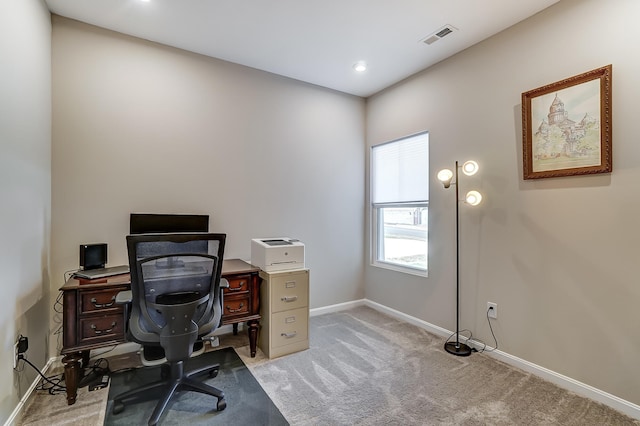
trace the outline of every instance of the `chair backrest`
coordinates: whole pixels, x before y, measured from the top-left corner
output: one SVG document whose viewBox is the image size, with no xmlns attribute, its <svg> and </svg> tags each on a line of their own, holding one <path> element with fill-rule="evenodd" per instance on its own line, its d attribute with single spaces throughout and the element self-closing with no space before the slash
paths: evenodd
<svg viewBox="0 0 640 426">
<path fill-rule="evenodd" d="M 139 343 L 146 344 L 160 343 L 167 350 L 167 346 L 183 346 L 182 341 L 193 341 L 197 335 L 203 335 L 215 330 L 221 319 L 220 283 L 226 235 L 209 233 L 168 233 L 166 234 L 143 234 L 127 236 L 127 244 L 131 279 L 132 301 L 129 329 L 130 337 Z M 182 318 L 181 323 L 170 324 L 172 316 Z M 176 329 L 182 330 L 176 333 Z"/>
</svg>

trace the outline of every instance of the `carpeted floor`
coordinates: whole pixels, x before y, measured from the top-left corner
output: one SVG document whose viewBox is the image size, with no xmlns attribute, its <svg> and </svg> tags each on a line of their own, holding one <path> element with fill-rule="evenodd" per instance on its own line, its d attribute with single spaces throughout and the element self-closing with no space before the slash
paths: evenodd
<svg viewBox="0 0 640 426">
<path fill-rule="evenodd" d="M 262 386 L 292 425 L 541 425 L 640 425 L 640 423 L 599 403 L 583 398 L 532 375 L 478 353 L 468 357 L 456 357 L 444 352 L 442 339 L 420 329 L 365 307 L 311 318 L 310 349 L 278 359 L 248 364 Z"/>
<path fill-rule="evenodd" d="M 310 346 L 308 350 L 271 360 L 265 358 L 259 350 L 257 358 L 249 358 L 245 336 L 221 336 L 223 346 L 234 340 L 239 355 L 290 425 L 589 425 L 627 425 L 640 426 L 640 422 L 601 404 L 574 394 L 532 375 L 495 360 L 483 353 L 461 358 L 444 353 L 442 339 L 416 327 L 387 316 L 367 307 L 362 307 L 310 318 Z M 90 399 L 84 397 L 102 390 L 80 395 L 75 406 L 67 407 L 41 396 L 32 399 L 46 401 L 27 404 L 41 412 L 38 419 L 47 418 L 43 423 L 34 422 L 34 416 L 24 418 L 23 425 L 47 424 L 51 426 L 71 424 L 100 425 L 106 408 L 106 392 L 102 404 L 92 402 L 93 418 L 86 414 L 74 417 L 72 413 Z M 35 412 L 27 406 L 26 413 Z M 58 416 L 66 411 L 66 418 Z"/>
</svg>

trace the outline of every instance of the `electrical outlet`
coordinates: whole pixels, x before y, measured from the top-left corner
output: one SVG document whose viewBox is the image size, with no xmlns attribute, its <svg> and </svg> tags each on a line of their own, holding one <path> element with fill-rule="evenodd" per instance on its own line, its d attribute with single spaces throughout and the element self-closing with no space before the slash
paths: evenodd
<svg viewBox="0 0 640 426">
<path fill-rule="evenodd" d="M 489 302 L 487 302 L 487 309 L 488 317 L 491 318 L 497 319 L 497 303 Z"/>
<path fill-rule="evenodd" d="M 14 345 L 14 350 L 13 365 L 14 370 L 17 367 L 18 361 L 19 350 L 18 345 L 19 345 L 19 341 L 16 341 Z"/>
</svg>

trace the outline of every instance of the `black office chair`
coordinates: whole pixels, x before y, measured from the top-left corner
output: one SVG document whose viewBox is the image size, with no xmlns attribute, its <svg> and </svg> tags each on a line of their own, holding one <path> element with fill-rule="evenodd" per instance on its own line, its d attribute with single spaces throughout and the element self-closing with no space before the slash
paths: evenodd
<svg viewBox="0 0 640 426">
<path fill-rule="evenodd" d="M 174 394 L 182 390 L 194 391 L 215 396 L 217 400 L 216 411 L 222 411 L 227 407 L 223 391 L 192 378 L 207 371 L 210 377 L 216 377 L 220 365 L 211 365 L 192 371 L 185 371 L 184 363 L 191 355 L 196 338 L 213 332 L 220 322 L 222 310 L 220 284 L 226 234 L 190 233 L 170 234 L 147 234 L 126 236 L 131 278 L 131 300 L 128 337 L 132 340 L 144 345 L 160 345 L 164 350 L 167 361 L 160 380 L 123 393 L 114 398 L 113 413 L 120 414 L 126 405 L 158 398 L 158 392 L 163 392 L 147 424 L 156 425 Z"/>
</svg>

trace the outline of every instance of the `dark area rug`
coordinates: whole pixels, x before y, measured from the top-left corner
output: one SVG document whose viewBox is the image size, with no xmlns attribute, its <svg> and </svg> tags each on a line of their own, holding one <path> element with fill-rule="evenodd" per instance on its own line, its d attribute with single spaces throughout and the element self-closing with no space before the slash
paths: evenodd
<svg viewBox="0 0 640 426">
<path fill-rule="evenodd" d="M 289 424 L 232 348 L 218 349 L 187 361 L 185 369 L 194 368 L 201 365 L 220 363 L 220 370 L 217 377 L 210 380 L 206 374 L 201 377 L 203 381 L 224 391 L 228 408 L 220 412 L 216 411 L 217 398 L 195 392 L 184 391 L 175 396 L 169 404 L 168 409 L 158 423 L 162 425 L 207 425 L 211 424 L 232 425 L 270 425 L 277 426 Z M 112 413 L 113 397 L 128 390 L 156 380 L 160 377 L 160 365 L 121 372 L 112 374 L 104 425 L 146 425 L 155 407 L 157 400 L 126 406 L 124 412 L 116 415 Z"/>
</svg>

